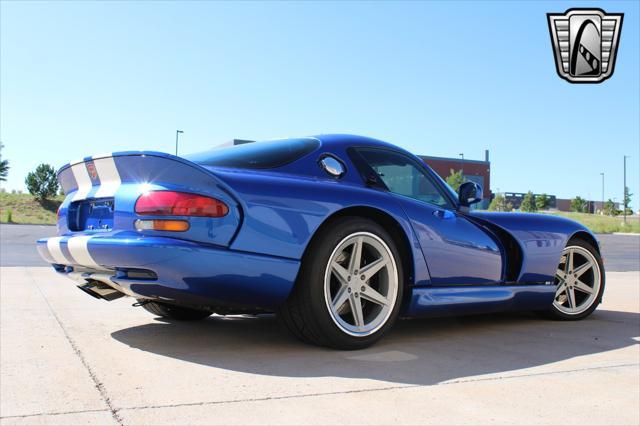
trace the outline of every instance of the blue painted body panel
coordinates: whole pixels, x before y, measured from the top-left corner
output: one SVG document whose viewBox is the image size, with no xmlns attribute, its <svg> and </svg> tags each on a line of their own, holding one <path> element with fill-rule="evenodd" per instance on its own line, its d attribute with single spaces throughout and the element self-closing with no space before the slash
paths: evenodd
<svg viewBox="0 0 640 426">
<path fill-rule="evenodd" d="M 215 174 L 230 185 L 239 200 L 244 216 L 243 224 L 234 240 L 229 247 L 234 250 L 264 254 L 300 260 L 317 229 L 332 215 L 344 209 L 352 207 L 365 207 L 374 208 L 384 212 L 394 218 L 406 234 L 411 246 L 413 275 L 417 284 L 424 285 L 429 283 L 428 269 L 420 250 L 420 245 L 414 237 L 410 225 L 401 207 L 390 194 L 321 177 L 314 179 L 281 173 L 250 171 L 216 170 Z M 309 199 L 309 194 L 315 194 L 313 198 Z"/>
<path fill-rule="evenodd" d="M 555 294 L 555 285 L 494 285 L 490 286 L 431 287 L 413 288 L 410 301 L 404 315 L 410 317 L 441 316 L 487 313 L 501 311 L 524 310 L 545 310 L 552 304 Z"/>
<path fill-rule="evenodd" d="M 429 269 L 433 286 L 448 285 L 496 284 L 503 280 L 503 257 L 497 240 L 459 213 L 402 196 L 396 196 L 408 217 L 420 244 Z"/>
<path fill-rule="evenodd" d="M 105 268 L 116 268 L 121 271 L 134 270 L 154 271 L 158 279 L 142 279 L 118 278 L 117 270 L 113 270 L 112 281 L 144 297 L 157 298 L 193 305 L 206 305 L 256 307 L 273 310 L 286 299 L 294 283 L 299 267 L 299 261 L 233 251 L 223 247 L 209 246 L 173 238 L 144 236 L 134 232 L 120 232 L 100 235 L 89 240 L 89 250 L 94 261 Z M 40 239 L 37 248 L 46 259 L 47 239 Z M 69 257 L 68 238 L 62 238 L 61 245 L 64 254 Z"/>
<path fill-rule="evenodd" d="M 568 240 L 576 233 L 583 232 L 590 234 L 594 241 L 598 241 L 588 228 L 574 221 L 561 217 L 542 214 L 493 212 L 476 212 L 470 213 L 471 216 L 484 220 L 500 227 L 510 233 L 520 245 L 524 257 L 518 282 L 527 283 L 552 282 L 554 278 L 560 256 Z"/>
<path fill-rule="evenodd" d="M 217 306 L 248 306 L 274 310 L 285 300 L 294 285 L 306 248 L 321 226 L 334 215 L 351 208 L 370 208 L 383 213 L 397 223 L 408 243 L 410 277 L 403 315 L 413 316 L 509 309 L 539 309 L 552 303 L 553 286 L 543 284 L 551 282 L 563 248 L 572 234 L 590 231 L 573 221 L 544 215 L 497 214 L 482 212 L 464 213 L 452 208 L 448 210 L 367 186 L 347 151 L 351 147 L 383 147 L 412 155 L 390 144 L 369 138 L 345 135 L 320 135 L 318 149 L 291 163 L 270 170 L 245 170 L 216 167 L 206 168 L 169 154 L 133 151 L 111 154 L 120 180 L 113 197 L 114 207 L 111 220 L 107 211 L 95 211 L 79 223 L 106 223 L 107 229 L 70 230 L 70 215 L 77 203 L 92 202 L 105 183 L 100 175 L 94 179 L 86 196 L 74 201 L 81 188 L 69 164 L 59 170 L 59 179 L 67 195 L 59 213 L 58 228 L 61 239 L 55 241 L 54 254 L 47 239 L 38 241 L 38 248 L 44 258 L 68 269 L 87 267 L 85 256 L 72 253 L 69 246 L 74 244 L 87 251 L 94 268 L 113 272 L 112 280 L 145 297 L 169 299 L 177 303 Z M 181 233 L 135 230 L 134 221 L 147 218 L 134 213 L 137 197 L 149 190 L 171 190 L 196 193 L 221 199 L 230 207 L 229 214 L 221 218 L 183 218 L 190 222 L 190 230 Z M 505 270 L 510 258 L 501 241 L 482 223 L 489 223 L 504 230 L 516 240 L 523 252 L 517 283 L 505 283 Z M 346 165 L 346 173 L 339 179 L 327 175 L 318 165 L 318 160 L 325 152 L 337 157 Z M 157 280 L 137 280 L 124 277 L 122 270 L 143 269 L 156 273 Z M 455 193 L 442 186 L 448 197 L 455 203 Z M 99 161 L 94 157 L 85 157 L 84 162 Z"/>
</svg>

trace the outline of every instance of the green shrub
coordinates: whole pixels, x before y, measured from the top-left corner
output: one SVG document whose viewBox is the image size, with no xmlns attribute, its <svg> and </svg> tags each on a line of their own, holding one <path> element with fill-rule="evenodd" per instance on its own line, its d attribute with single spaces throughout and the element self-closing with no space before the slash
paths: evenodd
<svg viewBox="0 0 640 426">
<path fill-rule="evenodd" d="M 44 200 L 56 197 L 59 187 L 55 171 L 52 166 L 45 164 L 40 164 L 34 172 L 30 172 L 25 180 L 29 193 L 34 196 L 37 200 Z"/>
</svg>

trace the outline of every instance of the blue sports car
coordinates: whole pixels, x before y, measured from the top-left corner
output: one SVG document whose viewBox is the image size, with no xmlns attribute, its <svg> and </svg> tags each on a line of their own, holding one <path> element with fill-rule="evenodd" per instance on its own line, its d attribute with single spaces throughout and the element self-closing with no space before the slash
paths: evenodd
<svg viewBox="0 0 640 426">
<path fill-rule="evenodd" d="M 419 158 L 392 144 L 369 138 L 349 135 L 325 135 L 310 137 L 264 141 L 216 149 L 182 158 L 162 153 L 132 151 L 85 157 L 62 167 L 57 176 L 67 196 L 58 212 L 58 237 L 38 240 L 38 252 L 59 272 L 76 281 L 84 292 L 107 301 L 128 295 L 152 314 L 177 320 L 198 320 L 212 315 L 276 313 L 286 328 L 303 341 L 343 349 L 369 347 L 389 330 L 398 317 L 443 316 L 511 310 L 532 310 L 556 319 L 571 320 L 586 318 L 601 301 L 605 285 L 604 270 L 598 243 L 590 231 L 574 221 L 543 214 L 495 213 L 469 210 L 481 198 L 482 188 L 473 182 L 462 183 L 457 194 Z"/>
</svg>

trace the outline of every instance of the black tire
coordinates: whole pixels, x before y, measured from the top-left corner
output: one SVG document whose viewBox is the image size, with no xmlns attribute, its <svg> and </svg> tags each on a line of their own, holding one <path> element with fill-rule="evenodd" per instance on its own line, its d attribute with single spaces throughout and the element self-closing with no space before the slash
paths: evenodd
<svg viewBox="0 0 640 426">
<path fill-rule="evenodd" d="M 310 244 L 303 259 L 295 287 L 287 300 L 277 313 L 280 322 L 295 336 L 303 342 L 345 350 L 352 350 L 366 348 L 380 339 L 393 325 L 397 319 L 403 297 L 404 275 L 399 251 L 393 239 L 383 227 L 371 220 L 359 217 L 344 217 L 335 220 L 326 226 Z M 391 252 L 397 271 L 397 290 L 395 302 L 385 323 L 372 334 L 365 336 L 354 336 L 347 333 L 334 322 L 325 301 L 324 277 L 327 266 L 334 249 L 347 237 L 358 232 L 370 233 L 382 239 Z"/>
<path fill-rule="evenodd" d="M 560 310 L 553 304 L 549 310 L 540 312 L 539 313 L 548 318 L 556 320 L 572 321 L 584 319 L 593 312 L 601 302 L 605 287 L 605 271 L 601 256 L 593 245 L 581 239 L 575 238 L 567 242 L 567 247 L 577 246 L 587 250 L 595 259 L 597 263 L 600 276 L 600 287 L 590 306 L 583 312 L 576 314 L 568 314 Z"/>
<path fill-rule="evenodd" d="M 143 300 L 139 300 L 145 310 L 157 316 L 170 319 L 182 321 L 194 321 L 203 319 L 209 317 L 213 312 L 200 310 L 173 305 L 153 301 L 149 302 Z"/>
</svg>

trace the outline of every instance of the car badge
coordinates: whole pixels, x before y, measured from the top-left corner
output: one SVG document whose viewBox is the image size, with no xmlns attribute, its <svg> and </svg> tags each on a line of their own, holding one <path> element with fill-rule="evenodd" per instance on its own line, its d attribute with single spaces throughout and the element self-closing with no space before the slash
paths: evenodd
<svg viewBox="0 0 640 426">
<path fill-rule="evenodd" d="M 580 9 L 568 9 L 564 14 L 552 13 L 547 13 L 550 35 L 553 49 L 557 72 L 560 77 L 571 83 L 600 83 L 613 75 L 624 13 L 609 14 L 600 9 Z"/>
<path fill-rule="evenodd" d="M 98 179 L 98 175 L 97 170 L 95 166 L 94 162 L 87 162 L 86 165 L 87 170 L 90 177 L 92 181 L 94 181 Z"/>
</svg>

